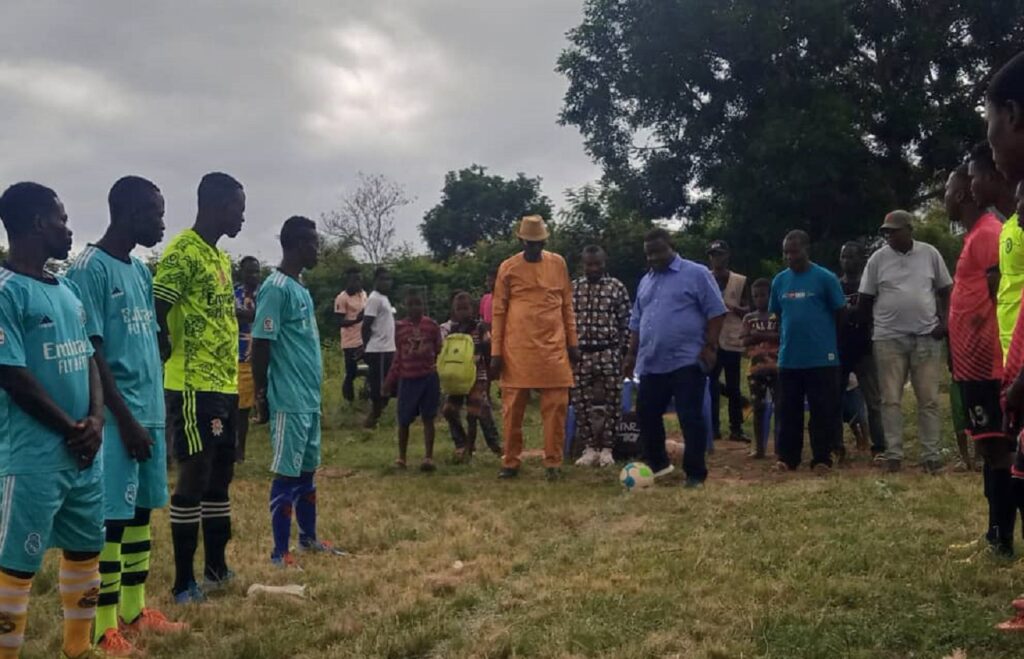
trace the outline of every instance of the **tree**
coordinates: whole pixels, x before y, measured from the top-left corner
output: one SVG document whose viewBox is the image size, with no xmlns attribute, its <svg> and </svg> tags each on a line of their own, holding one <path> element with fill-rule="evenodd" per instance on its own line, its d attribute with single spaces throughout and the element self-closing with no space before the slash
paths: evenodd
<svg viewBox="0 0 1024 659">
<path fill-rule="evenodd" d="M 359 248 L 370 263 L 379 264 L 391 257 L 397 248 L 395 244 L 395 215 L 404 207 L 412 202 L 401 185 L 382 174 L 366 174 L 359 172 L 357 187 L 340 199 L 340 208 L 321 214 L 321 225 L 325 233 L 339 240 L 343 246 Z"/>
<path fill-rule="evenodd" d="M 685 215 L 694 229 L 715 218 L 722 220 L 720 237 L 729 239 L 737 256 L 753 261 L 755 255 L 776 254 L 786 229 L 803 228 L 830 254 L 846 238 L 875 230 L 885 212 L 898 207 L 913 209 L 940 191 L 943 173 L 961 161 L 968 145 L 985 137 L 978 109 L 989 74 L 1018 50 L 1024 36 L 1023 0 L 734 0 L 710 3 L 700 0 L 587 0 L 583 22 L 569 34 L 570 45 L 561 55 L 557 69 L 569 79 L 560 121 L 580 128 L 588 151 L 631 206 L 649 218 Z"/>
<path fill-rule="evenodd" d="M 632 294 L 646 269 L 646 259 L 643 248 L 643 235 L 653 226 L 651 222 L 623 206 L 618 191 L 603 185 L 588 184 L 575 189 L 568 189 L 563 193 L 567 204 L 559 211 L 559 220 L 548 248 L 564 256 L 571 275 L 580 274 L 581 254 L 584 247 L 592 244 L 602 247 L 607 255 L 607 270 L 609 274 L 621 280 Z"/>
<path fill-rule="evenodd" d="M 420 227 L 421 234 L 435 258 L 445 260 L 458 253 L 471 250 L 481 241 L 495 239 L 507 235 L 518 219 L 524 215 L 539 214 L 550 220 L 552 211 L 549 199 L 541 193 L 541 178 L 529 178 L 520 172 L 515 179 L 507 180 L 500 176 L 487 174 L 486 168 L 475 164 L 457 172 L 452 170 L 446 175 L 440 203 L 427 212 Z"/>
</svg>

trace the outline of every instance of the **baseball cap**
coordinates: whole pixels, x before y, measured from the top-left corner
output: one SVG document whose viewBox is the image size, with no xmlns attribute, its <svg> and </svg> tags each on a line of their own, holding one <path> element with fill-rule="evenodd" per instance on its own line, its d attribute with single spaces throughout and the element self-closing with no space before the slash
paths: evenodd
<svg viewBox="0 0 1024 659">
<path fill-rule="evenodd" d="M 714 240 L 708 244 L 706 251 L 707 255 L 713 252 L 730 252 L 729 247 L 727 242 L 723 240 Z"/>
<path fill-rule="evenodd" d="M 914 218 L 912 214 L 904 210 L 894 210 L 886 215 L 883 223 L 881 227 L 882 230 L 897 230 L 905 228 L 912 228 Z"/>
</svg>

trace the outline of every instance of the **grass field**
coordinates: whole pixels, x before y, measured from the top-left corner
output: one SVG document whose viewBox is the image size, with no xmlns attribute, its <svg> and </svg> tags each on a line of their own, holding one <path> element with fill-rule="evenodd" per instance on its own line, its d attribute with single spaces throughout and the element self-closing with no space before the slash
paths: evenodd
<svg viewBox="0 0 1024 659">
<path fill-rule="evenodd" d="M 547 483 L 538 459 L 528 462 L 518 482 L 497 482 L 498 459 L 483 454 L 470 466 L 451 465 L 447 431 L 439 432 L 437 474 L 393 472 L 394 428 L 391 421 L 373 434 L 358 429 L 361 416 L 339 404 L 330 380 L 324 440 L 324 472 L 320 477 L 321 535 L 355 552 L 353 557 L 305 559 L 302 574 L 269 567 L 268 442 L 265 426 L 254 430 L 249 455 L 233 486 L 235 533 L 228 559 L 239 576 L 238 584 L 206 605 L 173 611 L 167 597 L 173 571 L 166 511 L 156 514 L 151 603 L 192 623 L 192 633 L 144 642 L 149 657 L 227 658 L 336 657 L 829 657 L 944 657 L 961 648 L 968 658 L 1024 657 L 1024 635 L 1006 636 L 992 630 L 992 624 L 1009 616 L 1008 601 L 1024 589 L 1024 562 L 957 562 L 946 546 L 979 536 L 985 520 L 979 475 L 883 475 L 863 467 L 824 478 L 768 474 L 768 463 L 737 471 L 738 449 L 717 451 L 706 490 L 685 492 L 678 483 L 628 495 L 617 484 L 617 471 L 568 470 L 563 482 Z M 59 655 L 60 619 L 54 569 L 56 555 L 52 552 L 35 584 L 25 657 L 51 657 Z M 244 597 L 247 586 L 254 583 L 306 583 L 309 599 Z M 527 446 L 539 447 L 539 420 L 530 413 Z M 412 460 L 422 455 L 421 435 L 414 431 Z"/>
</svg>

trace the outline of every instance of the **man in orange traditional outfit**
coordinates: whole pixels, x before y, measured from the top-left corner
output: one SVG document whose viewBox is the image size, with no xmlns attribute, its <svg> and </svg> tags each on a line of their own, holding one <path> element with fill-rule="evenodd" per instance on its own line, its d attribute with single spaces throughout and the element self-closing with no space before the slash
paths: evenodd
<svg viewBox="0 0 1024 659">
<path fill-rule="evenodd" d="M 549 234 L 544 220 L 539 216 L 527 216 L 522 219 L 518 233 L 524 251 L 504 261 L 499 269 L 494 289 L 491 374 L 492 380 L 501 378 L 505 451 L 499 478 L 513 478 L 518 475 L 523 444 L 522 422 L 532 388 L 539 390 L 544 437 L 544 462 L 547 478 L 552 481 L 559 477 L 570 388 L 574 385 L 573 369 L 579 358 L 571 281 L 563 257 L 543 249 Z"/>
</svg>

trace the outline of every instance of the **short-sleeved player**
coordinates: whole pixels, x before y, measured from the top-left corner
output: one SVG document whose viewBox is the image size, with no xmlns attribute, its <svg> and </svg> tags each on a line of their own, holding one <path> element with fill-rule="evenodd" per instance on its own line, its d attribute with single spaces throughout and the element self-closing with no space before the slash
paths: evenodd
<svg viewBox="0 0 1024 659">
<path fill-rule="evenodd" d="M 2 513 L 0 524 L 0 566 L 26 572 L 37 572 L 47 547 L 100 550 L 102 546 L 102 459 L 81 470 L 62 435 L 40 423 L 17 404 L 7 391 L 0 393 L 0 475 L 3 491 Z M 60 277 L 48 283 L 2 268 L 0 278 L 0 365 L 27 368 L 50 396 L 74 420 L 87 416 L 89 408 L 89 364 L 93 349 L 84 330 L 85 311 L 74 283 Z"/>
<path fill-rule="evenodd" d="M 274 544 L 270 560 L 277 566 L 288 567 L 296 564 L 289 547 L 293 510 L 298 524 L 300 550 L 340 555 L 345 553 L 331 544 L 317 539 L 316 522 L 317 501 L 314 473 L 320 463 L 322 366 L 319 334 L 312 297 L 298 279 L 303 269 L 316 266 L 318 239 L 315 224 L 307 218 L 295 216 L 285 222 L 279 235 L 284 254 L 280 267 L 265 280 L 259 289 L 253 328 L 253 363 L 259 408 L 269 421 L 273 455 L 270 469 L 275 474 L 270 493 L 270 507 Z"/>
<path fill-rule="evenodd" d="M 95 362 L 105 389 L 105 418 L 103 447 L 106 540 L 101 556 L 101 587 L 93 638 L 101 649 L 116 657 L 135 650 L 133 643 L 121 633 L 122 625 L 133 632 L 169 633 L 184 630 L 188 625 L 170 622 L 160 611 L 146 607 L 145 589 L 149 570 L 151 541 L 150 512 L 168 505 L 165 435 L 165 413 L 162 386 L 163 373 L 158 344 L 151 272 L 129 252 L 137 245 L 153 247 L 161 240 L 164 230 L 164 200 L 154 183 L 137 176 L 125 176 L 113 185 L 109 193 L 110 223 L 100 241 L 86 247 L 69 268 L 68 275 L 79 287 L 87 316 L 86 331 L 96 351 Z"/>
<path fill-rule="evenodd" d="M 208 589 L 220 588 L 235 575 L 226 565 L 225 548 L 232 534 L 229 489 L 234 469 L 237 409 L 238 327 L 229 256 L 215 245 L 221 236 L 235 237 L 244 221 L 245 195 L 240 183 L 225 173 L 214 173 L 204 176 L 198 189 L 198 212 L 195 224 L 175 237 L 164 252 L 154 279 L 157 319 L 161 327 L 161 353 L 166 356 L 164 384 L 169 428 L 179 472 L 170 510 L 176 572 L 173 594 L 178 603 L 200 602 L 206 597 L 193 576 L 193 560 L 197 545 L 201 521 L 205 554 L 204 586 Z"/>
<path fill-rule="evenodd" d="M 35 183 L 19 183 L 8 188 L 0 198 L 0 212 L 11 246 L 10 257 L 0 270 L 0 658 L 17 657 L 24 638 L 31 585 L 48 547 L 63 548 L 58 577 L 64 612 L 64 657 L 92 656 L 90 632 L 99 593 L 99 553 L 104 543 L 102 461 L 99 451 L 102 438 L 102 391 L 85 328 L 86 314 L 74 282 L 45 273 L 47 258 L 66 259 L 72 242 L 63 206 L 52 189 Z"/>
<path fill-rule="evenodd" d="M 153 308 L 152 277 L 147 267 L 134 256 L 125 263 L 95 245 L 89 245 L 75 260 L 68 272 L 68 278 L 75 282 L 82 294 L 82 302 L 86 310 L 88 336 L 102 339 L 103 355 L 113 374 L 120 393 L 135 419 L 149 434 L 154 446 L 152 459 L 140 463 L 130 457 L 119 438 L 117 422 L 107 410 L 103 451 L 106 486 L 106 519 L 125 520 L 134 518 L 136 506 L 151 509 L 164 507 L 168 501 L 164 431 L 165 415 L 162 390 L 162 371 L 157 342 L 157 327 Z"/>
<path fill-rule="evenodd" d="M 296 280 L 276 270 L 261 286 L 257 298 L 257 310 L 252 337 L 273 342 L 269 364 L 267 398 L 271 414 L 269 421 L 274 452 L 270 470 L 277 474 L 296 478 L 303 472 L 312 472 L 318 467 L 320 455 L 320 414 L 322 367 L 319 337 L 312 300 L 307 289 Z"/>
</svg>

